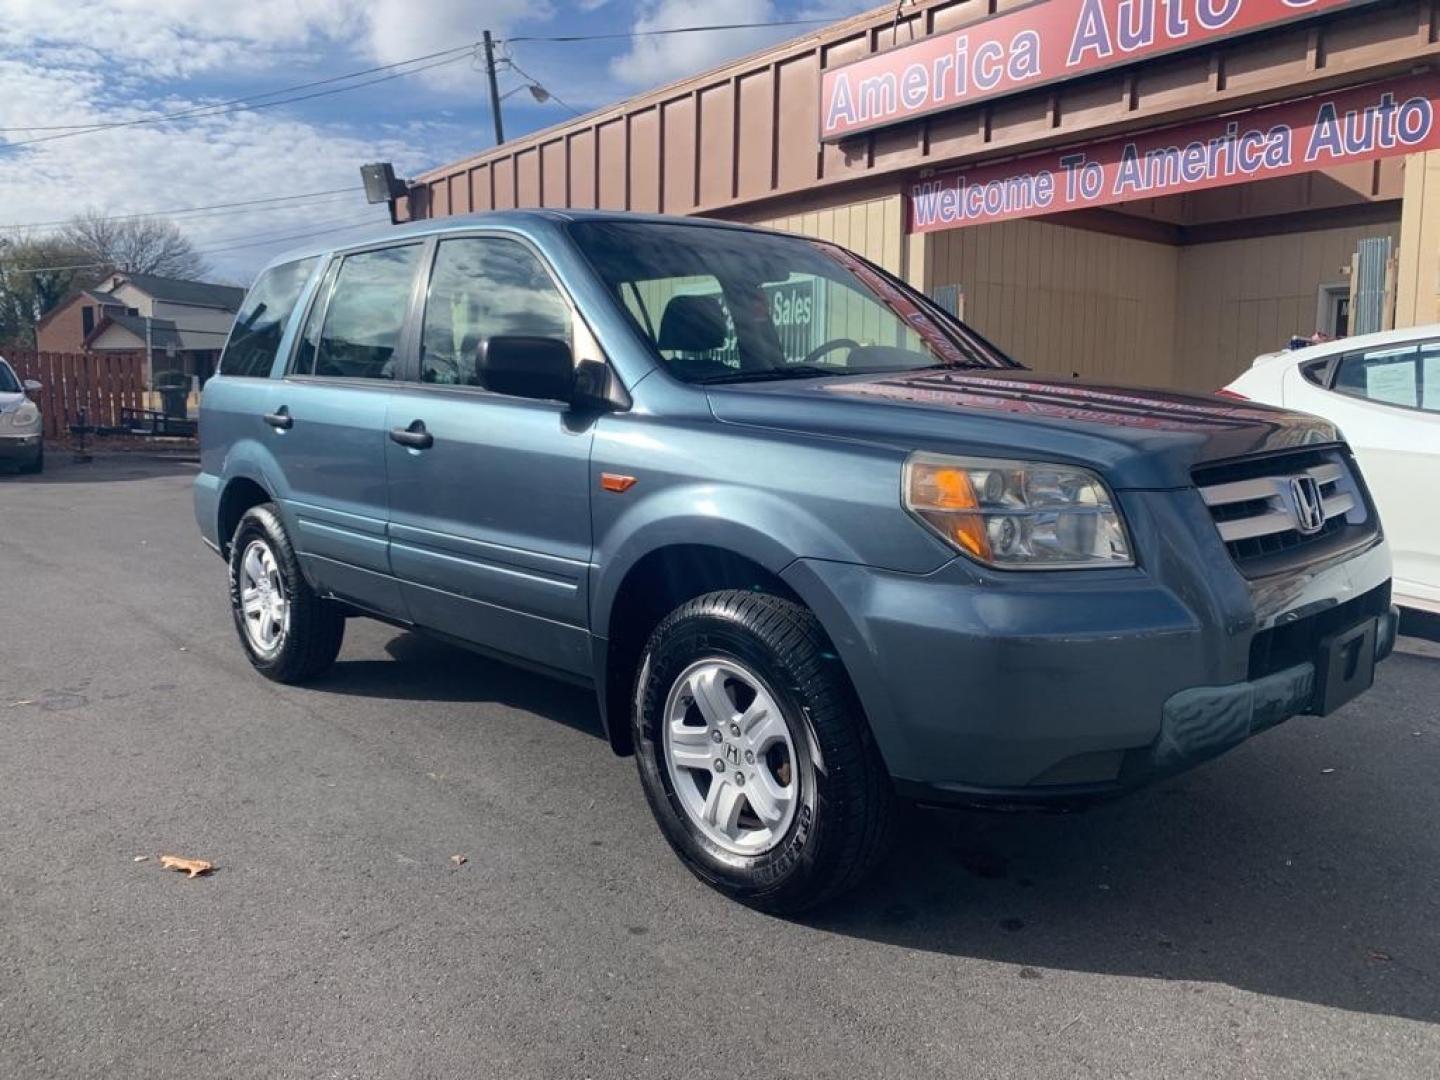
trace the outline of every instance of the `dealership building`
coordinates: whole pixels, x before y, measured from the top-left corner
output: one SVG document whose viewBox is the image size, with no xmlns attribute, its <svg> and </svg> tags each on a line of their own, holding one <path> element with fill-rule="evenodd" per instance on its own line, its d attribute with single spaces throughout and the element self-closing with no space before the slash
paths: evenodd
<svg viewBox="0 0 1440 1080">
<path fill-rule="evenodd" d="M 701 215 L 762 224 L 840 243 L 892 271 L 948 306 L 1021 361 L 1042 371 L 1207 390 L 1223 385 L 1257 356 L 1318 332 L 1333 336 L 1440 320 L 1440 0 L 923 0 L 877 10 L 432 171 L 412 181 L 393 207 L 400 221 L 511 207 L 594 208 Z"/>
</svg>

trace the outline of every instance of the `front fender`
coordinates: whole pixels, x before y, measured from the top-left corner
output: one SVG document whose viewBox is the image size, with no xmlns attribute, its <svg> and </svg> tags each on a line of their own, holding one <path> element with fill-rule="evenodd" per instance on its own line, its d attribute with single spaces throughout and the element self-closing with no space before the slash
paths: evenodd
<svg viewBox="0 0 1440 1080">
<path fill-rule="evenodd" d="M 595 561 L 599 571 L 591 576 L 591 624 L 598 636 L 605 636 L 616 596 L 630 571 L 647 555 L 666 547 L 701 545 L 721 549 L 750 560 L 778 576 L 797 558 L 807 557 L 842 562 L 862 562 L 859 550 L 826 522 L 774 493 L 753 488 L 711 483 L 675 484 L 624 507 L 598 535 Z"/>
</svg>

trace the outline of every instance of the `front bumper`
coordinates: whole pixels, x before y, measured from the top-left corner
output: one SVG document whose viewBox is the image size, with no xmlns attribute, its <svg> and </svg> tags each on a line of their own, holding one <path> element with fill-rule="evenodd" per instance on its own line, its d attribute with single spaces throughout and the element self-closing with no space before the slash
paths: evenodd
<svg viewBox="0 0 1440 1080">
<path fill-rule="evenodd" d="M 33 463 L 41 452 L 44 437 L 38 432 L 33 434 L 19 435 L 8 434 L 0 436 L 0 462 L 15 463 Z"/>
<path fill-rule="evenodd" d="M 1062 802 L 1115 794 L 1198 763 L 1315 704 L 1315 650 L 1324 634 L 1367 617 L 1376 619 L 1376 659 L 1390 653 L 1396 622 L 1389 599 L 1390 558 L 1383 541 L 1326 565 L 1306 568 L 1285 581 L 1245 582 L 1228 562 L 1215 563 L 1211 551 L 1183 549 L 1188 532 L 1169 522 L 1167 555 L 1137 569 L 998 575 L 959 560 L 928 576 L 906 575 L 846 564 L 800 559 L 782 575 L 823 622 L 854 684 L 890 773 L 901 793 L 928 801 L 1011 803 Z"/>
</svg>

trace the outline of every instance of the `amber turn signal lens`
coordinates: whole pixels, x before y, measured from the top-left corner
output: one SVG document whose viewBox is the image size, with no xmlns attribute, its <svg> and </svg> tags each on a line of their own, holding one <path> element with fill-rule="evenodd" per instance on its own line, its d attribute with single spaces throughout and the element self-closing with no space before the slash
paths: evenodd
<svg viewBox="0 0 1440 1080">
<path fill-rule="evenodd" d="M 637 483 L 637 478 L 629 475 L 607 473 L 601 473 L 600 485 L 603 490 L 615 493 L 625 493 Z"/>
<path fill-rule="evenodd" d="M 982 515 L 978 513 L 979 501 L 968 471 L 961 468 L 924 461 L 913 461 L 910 467 L 908 501 L 911 508 L 962 550 L 987 562 L 992 555 Z"/>
</svg>

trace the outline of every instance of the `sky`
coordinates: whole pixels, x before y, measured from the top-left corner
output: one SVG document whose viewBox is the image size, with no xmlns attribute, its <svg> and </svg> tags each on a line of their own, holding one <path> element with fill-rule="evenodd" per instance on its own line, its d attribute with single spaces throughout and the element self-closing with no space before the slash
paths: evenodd
<svg viewBox="0 0 1440 1080">
<path fill-rule="evenodd" d="M 79 133 L 79 126 L 132 121 L 261 94 L 468 45 L 488 29 L 499 39 L 505 134 L 512 139 L 816 28 L 793 25 L 649 38 L 628 35 L 660 28 L 807 19 L 836 20 L 877 6 L 873 0 L 90 0 L 0 0 L 0 236 L 47 234 L 47 223 L 89 210 L 110 214 L 148 213 L 342 189 L 338 194 L 197 214 L 172 215 L 212 267 L 211 279 L 247 282 L 268 259 L 312 235 L 341 239 L 387 221 L 385 206 L 367 206 L 358 188 L 361 163 L 390 160 L 401 177 L 481 151 L 493 142 L 484 67 L 469 51 L 451 52 L 418 73 L 304 101 Z M 576 43 L 518 39 L 577 34 L 626 36 Z M 554 96 L 540 104 L 524 89 L 533 79 Z M 365 81 L 361 78 L 299 92 L 311 94 Z"/>
</svg>

